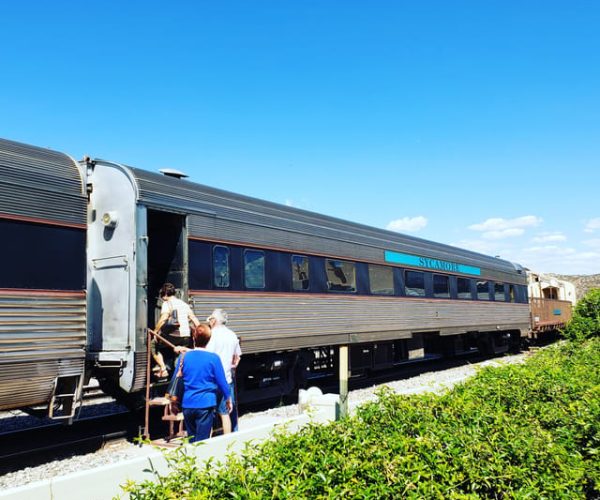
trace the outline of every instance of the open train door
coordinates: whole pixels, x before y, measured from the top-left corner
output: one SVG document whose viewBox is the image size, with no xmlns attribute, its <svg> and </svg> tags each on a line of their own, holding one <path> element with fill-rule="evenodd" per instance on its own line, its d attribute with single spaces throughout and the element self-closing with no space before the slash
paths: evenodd
<svg viewBox="0 0 600 500">
<path fill-rule="evenodd" d="M 147 214 L 147 233 L 148 239 L 147 262 L 147 288 L 148 314 L 147 323 L 150 328 L 154 327 L 160 315 L 160 307 L 162 302 L 159 296 L 159 291 L 164 283 L 172 283 L 178 291 L 178 297 L 187 301 L 188 284 L 187 273 L 187 240 L 186 219 L 185 215 L 180 214 L 148 209 Z"/>
</svg>

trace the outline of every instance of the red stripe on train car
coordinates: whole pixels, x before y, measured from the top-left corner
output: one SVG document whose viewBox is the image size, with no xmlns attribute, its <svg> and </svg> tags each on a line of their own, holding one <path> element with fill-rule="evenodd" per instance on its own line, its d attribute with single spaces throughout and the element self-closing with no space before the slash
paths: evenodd
<svg viewBox="0 0 600 500">
<path fill-rule="evenodd" d="M 58 296 L 64 297 L 73 296 L 83 298 L 87 295 L 85 290 L 52 290 L 30 289 L 10 289 L 0 289 L 0 295 L 14 295 L 23 296 L 27 295 L 46 296 Z"/>
<path fill-rule="evenodd" d="M 4 219 L 9 220 L 26 222 L 40 224 L 55 226 L 65 227 L 79 229 L 87 229 L 87 224 L 70 223 L 66 222 L 23 216 L 11 215 L 13 214 L 0 213 L 0 219 Z"/>
</svg>

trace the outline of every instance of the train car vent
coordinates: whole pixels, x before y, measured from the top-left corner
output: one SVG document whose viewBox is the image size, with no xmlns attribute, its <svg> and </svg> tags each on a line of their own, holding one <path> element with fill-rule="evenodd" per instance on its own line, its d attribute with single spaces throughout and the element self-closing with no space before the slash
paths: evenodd
<svg viewBox="0 0 600 500">
<path fill-rule="evenodd" d="M 174 169 L 170 169 L 166 168 L 167 169 L 163 169 L 159 170 L 163 175 L 179 179 L 188 177 L 188 175 L 180 171 Z"/>
</svg>

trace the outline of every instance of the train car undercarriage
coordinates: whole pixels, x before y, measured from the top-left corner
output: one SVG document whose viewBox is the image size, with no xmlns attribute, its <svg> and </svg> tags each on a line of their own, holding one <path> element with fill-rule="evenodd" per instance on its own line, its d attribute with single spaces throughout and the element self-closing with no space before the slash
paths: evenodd
<svg viewBox="0 0 600 500">
<path fill-rule="evenodd" d="M 351 378 L 367 378 L 379 372 L 404 365 L 430 360 L 456 357 L 474 353 L 491 356 L 521 349 L 520 331 L 516 331 L 471 332 L 460 335 L 441 336 L 437 333 L 420 333 L 411 338 L 383 342 L 351 345 L 349 349 L 349 366 Z M 236 373 L 238 400 L 242 404 L 277 398 L 287 399 L 295 397 L 297 391 L 311 385 L 327 384 L 337 381 L 339 366 L 339 346 L 327 346 L 299 350 L 262 353 L 244 355 Z"/>
</svg>

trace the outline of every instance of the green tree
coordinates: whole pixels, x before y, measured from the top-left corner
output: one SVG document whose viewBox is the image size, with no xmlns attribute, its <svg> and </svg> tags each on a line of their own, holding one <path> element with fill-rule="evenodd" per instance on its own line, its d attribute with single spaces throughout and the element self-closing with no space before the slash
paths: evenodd
<svg viewBox="0 0 600 500">
<path fill-rule="evenodd" d="M 563 332 L 566 337 L 573 340 L 581 340 L 600 335 L 600 289 L 592 289 L 581 299 L 577 303 L 575 307 L 572 320 L 568 323 Z"/>
</svg>

